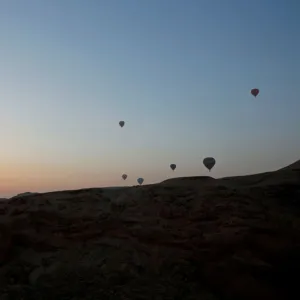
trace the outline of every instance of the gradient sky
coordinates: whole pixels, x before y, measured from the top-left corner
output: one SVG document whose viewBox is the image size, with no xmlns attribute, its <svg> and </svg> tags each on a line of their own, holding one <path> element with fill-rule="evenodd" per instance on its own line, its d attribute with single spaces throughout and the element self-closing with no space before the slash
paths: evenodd
<svg viewBox="0 0 300 300">
<path fill-rule="evenodd" d="M 212 156 L 218 161 L 210 175 L 216 177 L 238 175 L 269 171 L 285 166 L 300 158 L 300 2 L 296 0 L 118 0 L 0 0 L 0 132 L 1 136 L 0 159 L 0 197 L 7 197 L 26 191 L 36 192 L 123 184 L 122 173 L 128 173 L 127 185 L 136 184 L 136 177 L 145 177 L 145 183 L 154 183 L 174 176 L 205 175 L 209 174 L 202 164 L 203 157 Z M 262 91 L 256 99 L 250 95 L 250 88 L 258 87 Z M 174 174 L 169 168 L 170 162 L 178 165 Z M 119 120 L 125 120 L 126 124 L 122 129 L 118 124 Z"/>
</svg>

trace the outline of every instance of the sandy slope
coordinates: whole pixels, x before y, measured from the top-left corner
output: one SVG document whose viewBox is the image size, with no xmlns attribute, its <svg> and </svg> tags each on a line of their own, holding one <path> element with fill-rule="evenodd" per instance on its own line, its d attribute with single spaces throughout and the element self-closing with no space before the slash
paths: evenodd
<svg viewBox="0 0 300 300">
<path fill-rule="evenodd" d="M 0 299 L 156 299 L 294 299 L 291 295 L 297 291 L 298 277 L 300 266 L 300 161 L 291 166 L 274 172 L 241 177 L 215 179 L 208 177 L 178 178 L 165 181 L 161 184 L 112 190 L 106 189 L 92 189 L 58 192 L 19 197 L 0 203 Z"/>
</svg>

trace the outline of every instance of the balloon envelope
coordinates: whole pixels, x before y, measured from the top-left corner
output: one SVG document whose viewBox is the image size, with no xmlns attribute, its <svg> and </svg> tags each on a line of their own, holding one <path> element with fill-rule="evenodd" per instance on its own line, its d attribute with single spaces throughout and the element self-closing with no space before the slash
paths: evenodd
<svg viewBox="0 0 300 300">
<path fill-rule="evenodd" d="M 204 159 L 203 162 L 203 163 L 208 170 L 210 171 L 214 166 L 216 162 L 214 158 L 212 157 L 208 157 Z"/>
<path fill-rule="evenodd" d="M 142 178 L 138 178 L 137 181 L 140 185 L 144 182 L 144 179 Z"/>
<path fill-rule="evenodd" d="M 120 121 L 119 124 L 122 128 L 125 124 L 125 122 L 124 121 Z"/>
<path fill-rule="evenodd" d="M 255 98 L 259 93 L 259 89 L 255 88 L 253 89 L 251 89 L 251 93 Z"/>
<path fill-rule="evenodd" d="M 125 181 L 127 177 L 127 174 L 123 174 L 122 177 Z"/>
<path fill-rule="evenodd" d="M 173 171 L 176 169 L 176 164 L 171 164 L 170 167 Z"/>
</svg>

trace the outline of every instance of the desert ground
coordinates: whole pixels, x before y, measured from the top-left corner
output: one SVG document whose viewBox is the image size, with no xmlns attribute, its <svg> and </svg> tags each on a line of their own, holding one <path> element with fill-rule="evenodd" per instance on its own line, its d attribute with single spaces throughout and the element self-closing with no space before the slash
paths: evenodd
<svg viewBox="0 0 300 300">
<path fill-rule="evenodd" d="M 171 179 L 158 184 L 124 188 L 112 190 L 98 188 L 20 196 L 0 202 L 0 299 L 78 300 L 141 299 L 191 300 L 244 299 L 296 299 L 299 289 L 300 257 L 300 161 L 278 171 L 255 175 L 214 179 L 210 177 L 191 177 Z"/>
</svg>

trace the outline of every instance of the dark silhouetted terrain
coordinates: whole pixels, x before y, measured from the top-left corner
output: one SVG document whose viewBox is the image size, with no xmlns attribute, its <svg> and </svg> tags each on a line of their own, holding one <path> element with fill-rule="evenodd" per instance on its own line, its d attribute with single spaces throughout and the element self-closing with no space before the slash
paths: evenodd
<svg viewBox="0 0 300 300">
<path fill-rule="evenodd" d="M 294 164 L 278 171 L 254 175 L 216 179 L 206 177 L 174 178 L 159 184 L 137 187 L 114 189 L 88 189 L 21 196 L 0 203 L 0 299 L 87 299 L 125 299 L 208 300 L 225 299 L 294 299 L 298 292 L 298 277 L 300 270 L 300 160 Z"/>
</svg>

